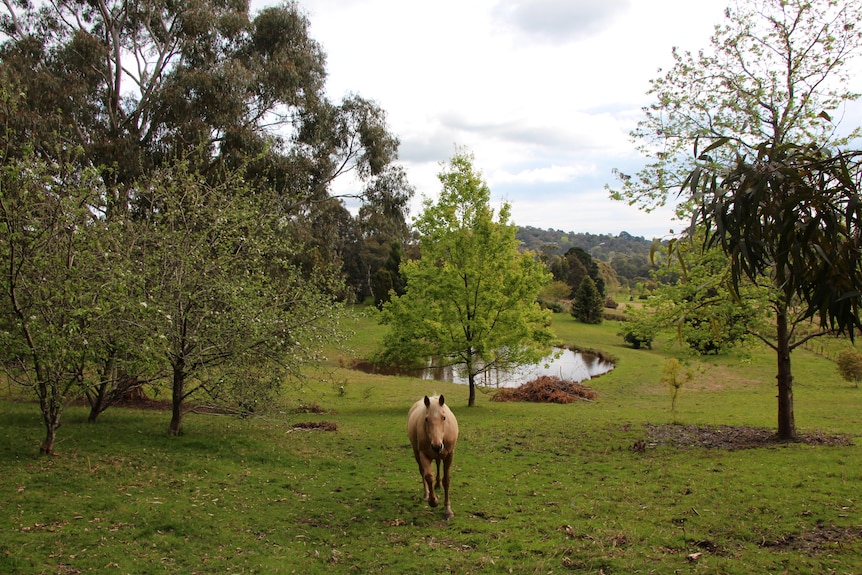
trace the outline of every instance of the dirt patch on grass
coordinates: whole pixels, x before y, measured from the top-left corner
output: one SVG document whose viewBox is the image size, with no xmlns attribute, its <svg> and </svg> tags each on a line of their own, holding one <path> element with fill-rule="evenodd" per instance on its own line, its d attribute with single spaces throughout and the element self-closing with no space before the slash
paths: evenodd
<svg viewBox="0 0 862 575">
<path fill-rule="evenodd" d="M 319 421 L 315 422 L 301 422 L 292 425 L 292 430 L 316 431 L 337 431 L 337 424 L 329 421 Z"/>
<path fill-rule="evenodd" d="M 840 527 L 832 525 L 818 525 L 812 529 L 799 534 L 790 534 L 773 541 L 764 541 L 760 547 L 771 549 L 802 551 L 811 554 L 815 554 L 839 546 L 852 543 L 862 539 L 862 527 Z"/>
<path fill-rule="evenodd" d="M 648 448 L 665 445 L 683 448 L 704 448 L 733 450 L 773 447 L 792 442 L 780 440 L 773 430 L 760 428 L 727 426 L 705 426 L 670 424 L 662 425 L 648 425 L 646 426 L 647 438 L 634 444 L 633 451 L 644 451 Z M 852 445 L 852 441 L 845 436 L 824 434 L 816 431 L 811 433 L 800 434 L 795 443 L 822 446 L 843 446 Z"/>
<path fill-rule="evenodd" d="M 597 393 L 591 388 L 582 384 L 552 376 L 541 376 L 516 388 L 502 388 L 491 397 L 491 401 L 519 401 L 553 403 L 559 403 L 564 404 L 584 400 L 592 401 L 597 397 Z"/>
</svg>

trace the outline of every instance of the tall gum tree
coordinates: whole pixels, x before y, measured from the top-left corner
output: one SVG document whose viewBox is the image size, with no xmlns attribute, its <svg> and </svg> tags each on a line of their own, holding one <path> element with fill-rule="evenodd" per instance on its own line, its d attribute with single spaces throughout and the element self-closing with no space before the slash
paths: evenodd
<svg viewBox="0 0 862 575">
<path fill-rule="evenodd" d="M 797 438 L 793 398 L 792 351 L 812 338 L 832 333 L 846 334 L 852 339 L 862 327 L 859 316 L 862 295 L 862 204 L 859 191 L 862 180 L 862 152 L 833 152 L 815 145 L 803 146 L 788 144 L 776 147 L 764 143 L 753 158 L 739 157 L 733 168 L 719 172 L 694 171 L 689 183 L 699 199 L 697 218 L 706 229 L 704 247 L 718 246 L 728 255 L 732 289 L 738 294 L 747 281 L 764 288 L 773 314 L 772 334 L 761 330 L 751 332 L 776 352 L 777 365 L 778 437 L 787 441 Z"/>
<path fill-rule="evenodd" d="M 374 101 L 352 93 L 336 103 L 325 97 L 326 59 L 323 47 L 309 35 L 310 21 L 296 2 L 284 2 L 250 14 L 248 0 L 197 0 L 179 3 L 171 0 L 54 0 L 39 3 L 11 0 L 0 5 L 0 66 L 27 104 L 9 124 L 21 142 L 59 142 L 84 149 L 80 164 L 100 169 L 105 182 L 105 217 L 111 220 L 124 219 L 134 210 L 136 181 L 179 156 L 212 179 L 225 167 L 242 168 L 249 183 L 279 191 L 282 209 L 299 235 L 310 235 L 322 245 L 331 245 L 339 217 L 319 218 L 320 212 L 338 213 L 332 182 L 344 176 L 357 178 L 350 193 L 366 203 L 379 204 L 381 192 L 404 208 L 413 190 L 396 178 L 398 139 L 389 132 L 385 113 Z M 340 245 L 322 254 L 324 263 L 341 262 Z M 53 144 L 37 151 L 50 157 Z M 374 186 L 379 178 L 387 178 L 388 186 Z"/>
<path fill-rule="evenodd" d="M 148 228 L 158 217 L 166 217 L 165 207 L 178 205 L 204 190 L 223 190 L 231 184 L 237 202 L 266 196 L 265 210 L 233 224 L 262 232 L 254 241 L 271 241 L 270 260 L 237 256 L 261 266 L 249 275 L 280 274 L 285 286 L 302 291 L 303 306 L 294 308 L 297 322 L 308 321 L 308 314 L 330 314 L 332 289 L 345 294 L 341 282 L 332 281 L 333 271 L 353 256 L 343 246 L 361 241 L 343 232 L 351 216 L 332 191 L 333 180 L 349 173 L 360 180 L 357 196 L 373 206 L 391 205 L 390 216 L 401 217 L 412 191 L 395 166 L 398 141 L 388 130 L 385 114 L 375 102 L 353 94 L 336 103 L 325 98 L 325 53 L 309 34 L 309 21 L 296 2 L 285 2 L 250 15 L 248 0 L 53 0 L 42 2 L 10 0 L 0 6 L 0 88 L 20 99 L 14 114 L 3 113 L 0 141 L 4 159 L 17 160 L 32 154 L 46 162 L 57 161 L 56 150 L 79 150 L 72 159 L 81 171 L 96 172 L 102 180 L 87 207 L 107 229 L 130 232 L 118 241 L 130 248 L 151 233 L 168 231 L 163 222 Z M 128 259 L 104 264 L 101 274 L 120 282 L 119 270 L 126 270 L 125 300 L 101 316 L 103 336 L 115 335 L 109 346 L 121 353 L 141 347 L 139 337 L 125 338 L 114 326 L 142 324 L 139 304 L 153 294 L 154 280 L 144 287 L 140 280 L 147 265 L 178 263 L 171 271 L 179 272 L 197 251 L 177 241 L 166 242 L 143 254 L 126 251 Z M 204 230 L 230 232 L 205 208 L 211 204 L 190 202 L 182 216 L 191 243 L 203 241 Z M 117 364 L 110 350 L 84 371 L 139 377 L 141 362 Z M 209 306 L 215 301 L 186 282 L 187 310 L 208 310 L 210 326 L 225 315 Z M 281 344 L 288 340 L 270 330 L 271 347 L 287 354 L 280 360 L 290 365 L 314 357 L 301 346 Z M 220 324 L 225 342 L 214 342 L 210 350 L 244 333 L 242 322 Z M 173 337 L 172 325 L 153 320 L 149 325 L 165 341 Z M 265 348 L 262 332 L 248 341 Z M 180 164 L 186 188 L 175 184 Z M 158 249 L 162 260 L 144 259 Z M 155 189 L 161 204 L 152 204 Z M 288 331 L 301 332 L 300 323 Z M 106 404 L 97 398 L 98 411 Z M 241 173 L 241 183 L 231 180 Z"/>
<path fill-rule="evenodd" d="M 555 339 L 550 329 L 550 312 L 539 308 L 536 297 L 551 277 L 531 252 L 519 252 L 515 226 L 509 223 L 510 207 L 503 203 L 496 220 L 489 205 L 490 190 L 473 166 L 473 156 L 460 150 L 438 175 L 442 188 L 438 201 L 424 200 L 423 211 L 415 221 L 420 237 L 420 258 L 403 262 L 399 270 L 406 281 L 405 295 L 394 296 L 384 305 L 381 320 L 390 328 L 384 339 L 381 361 L 411 363 L 436 357 L 464 369 L 469 383 L 469 407 L 475 404 L 476 376 L 490 370 L 534 363 L 550 353 Z"/>
<path fill-rule="evenodd" d="M 716 27 L 708 48 L 695 53 L 673 50 L 674 64 L 664 75 L 652 80 L 649 93 L 655 100 L 631 135 L 648 161 L 641 171 L 633 175 L 618 171 L 619 189 L 611 189 L 611 196 L 649 210 L 674 197 L 678 199 L 677 214 L 692 217 L 691 236 L 699 223 L 711 226 L 706 247 L 719 245 L 728 253 L 735 286 L 744 275 L 776 291 L 772 300 L 776 323 L 775 337 L 759 336 L 776 350 L 778 361 L 778 434 L 786 440 L 796 437 L 790 354 L 799 341 L 801 328 L 810 318 L 821 316 L 819 334 L 850 329 L 858 303 L 853 279 L 848 287 L 841 277 L 855 278 L 853 250 L 858 237 L 855 157 L 836 151 L 858 137 L 860 128 L 839 126 L 847 105 L 860 97 L 850 89 L 853 72 L 847 65 L 859 56 L 862 45 L 862 2 L 858 0 L 736 0 L 726 9 L 724 22 Z M 832 223 L 838 213 L 844 213 L 844 226 Z M 810 280 L 816 276 L 831 282 L 818 286 Z"/>
</svg>

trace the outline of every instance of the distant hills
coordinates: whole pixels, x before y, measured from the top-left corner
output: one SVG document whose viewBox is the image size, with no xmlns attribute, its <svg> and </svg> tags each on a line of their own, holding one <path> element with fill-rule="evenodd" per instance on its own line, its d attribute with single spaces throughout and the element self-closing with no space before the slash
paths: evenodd
<svg viewBox="0 0 862 575">
<path fill-rule="evenodd" d="M 612 262 L 616 256 L 648 256 L 653 242 L 640 236 L 635 236 L 623 231 L 618 235 L 565 232 L 561 230 L 543 229 L 528 226 L 518 228 L 516 235 L 517 239 L 522 242 L 523 247 L 532 251 L 550 256 L 565 254 L 570 248 L 578 247 L 586 251 L 595 259 L 607 262 Z"/>
</svg>

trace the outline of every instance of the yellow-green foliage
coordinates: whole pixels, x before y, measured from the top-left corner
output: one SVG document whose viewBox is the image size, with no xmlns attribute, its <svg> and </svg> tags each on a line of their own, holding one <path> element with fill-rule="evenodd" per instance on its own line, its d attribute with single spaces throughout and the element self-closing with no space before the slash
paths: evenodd
<svg viewBox="0 0 862 575">
<path fill-rule="evenodd" d="M 665 360 L 662 372 L 661 382 L 668 385 L 670 389 L 672 401 L 672 413 L 676 414 L 676 402 L 680 391 L 683 385 L 692 379 L 692 372 L 688 369 L 676 358 L 670 358 Z"/>
</svg>

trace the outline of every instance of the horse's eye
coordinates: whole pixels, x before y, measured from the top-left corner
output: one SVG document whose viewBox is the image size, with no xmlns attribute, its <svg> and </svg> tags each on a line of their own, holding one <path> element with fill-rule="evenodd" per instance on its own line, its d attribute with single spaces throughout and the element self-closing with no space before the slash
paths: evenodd
<svg viewBox="0 0 862 575">
<path fill-rule="evenodd" d="M 442 420 L 445 421 L 446 419 L 445 415 L 444 417 L 443 415 Z"/>
</svg>

